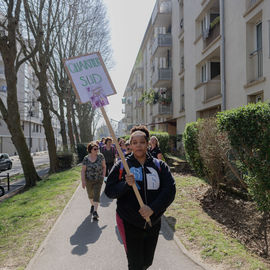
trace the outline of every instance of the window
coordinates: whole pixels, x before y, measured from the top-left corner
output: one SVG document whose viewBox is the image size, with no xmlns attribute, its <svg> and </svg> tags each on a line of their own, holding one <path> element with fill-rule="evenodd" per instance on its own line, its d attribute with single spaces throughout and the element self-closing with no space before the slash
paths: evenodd
<svg viewBox="0 0 270 270">
<path fill-rule="evenodd" d="M 212 79 L 219 75 L 220 75 L 220 62 L 211 62 L 210 65 L 210 78 Z"/>
<path fill-rule="evenodd" d="M 207 82 L 207 63 L 205 63 L 201 68 L 201 82 Z"/>
<path fill-rule="evenodd" d="M 257 73 L 258 78 L 262 77 L 263 75 L 263 65 L 262 48 L 262 24 L 261 22 L 256 25 L 256 47 L 257 55 L 258 63 L 257 61 L 258 69 L 258 75 Z"/>
<path fill-rule="evenodd" d="M 255 94 L 248 96 L 248 98 L 249 102 L 254 103 L 262 102 L 264 101 L 264 97 L 263 92 Z"/>
</svg>

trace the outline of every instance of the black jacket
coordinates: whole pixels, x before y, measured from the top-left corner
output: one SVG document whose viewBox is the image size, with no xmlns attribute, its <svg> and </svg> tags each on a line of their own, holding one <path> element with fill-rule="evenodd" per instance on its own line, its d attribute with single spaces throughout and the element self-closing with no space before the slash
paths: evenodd
<svg viewBox="0 0 270 270">
<path fill-rule="evenodd" d="M 158 222 L 168 206 L 171 204 L 174 199 L 176 191 L 174 178 L 172 176 L 169 168 L 167 164 L 159 160 L 160 164 L 160 168 L 158 168 L 154 161 L 152 156 L 148 154 L 144 167 L 135 159 L 133 153 L 126 158 L 130 170 L 135 176 L 136 183 L 144 204 L 148 205 L 154 212 L 150 217 L 153 225 L 154 225 Z M 110 198 L 117 199 L 117 208 L 116 210 L 120 217 L 129 223 L 141 228 L 145 228 L 145 219 L 143 219 L 139 212 L 140 207 L 132 187 L 125 182 L 125 170 L 123 169 L 121 180 L 118 175 L 121 174 L 121 161 L 118 161 L 112 169 L 107 179 L 105 190 L 105 194 Z"/>
</svg>

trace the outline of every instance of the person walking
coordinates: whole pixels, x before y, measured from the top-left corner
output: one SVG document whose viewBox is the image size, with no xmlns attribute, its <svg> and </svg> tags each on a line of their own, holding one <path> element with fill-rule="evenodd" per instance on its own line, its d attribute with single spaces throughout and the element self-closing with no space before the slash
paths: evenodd
<svg viewBox="0 0 270 270">
<path fill-rule="evenodd" d="M 88 155 L 84 157 L 82 164 L 81 175 L 82 187 L 87 190 L 88 196 L 90 200 L 91 206 L 90 210 L 90 214 L 93 214 L 93 219 L 98 220 L 99 217 L 97 211 L 100 200 L 100 194 L 102 185 L 106 172 L 106 167 L 105 160 L 103 154 L 98 152 L 98 144 L 95 142 L 90 142 L 87 147 Z"/>
<path fill-rule="evenodd" d="M 106 177 L 107 177 L 116 160 L 116 151 L 114 147 L 112 145 L 112 139 L 109 137 L 108 136 L 105 140 L 105 145 L 102 147 L 100 152 L 104 155 L 105 160 L 106 164 Z"/>
<path fill-rule="evenodd" d="M 149 138 L 149 132 L 145 126 L 140 126 L 131 130 L 130 145 L 132 153 L 126 157 L 128 165 L 132 174 L 126 175 L 120 160 L 115 165 L 108 176 L 105 190 L 105 194 L 110 198 L 117 199 L 116 220 L 118 229 L 125 247 L 128 263 L 128 270 L 144 270 L 152 265 L 160 228 L 161 224 L 161 218 L 167 207 L 171 204 L 174 199 L 176 191 L 174 179 L 166 163 L 153 158 L 147 151 Z M 141 208 L 131 186 L 136 183 L 139 192 L 145 205 Z M 150 218 L 152 227 L 145 221 Z"/>
<path fill-rule="evenodd" d="M 157 137 L 155 136 L 151 136 L 149 143 L 150 145 L 150 150 L 149 148 L 150 153 L 153 157 L 158 159 L 161 160 L 162 160 L 163 157 L 161 151 L 159 147 L 159 142 Z"/>
</svg>

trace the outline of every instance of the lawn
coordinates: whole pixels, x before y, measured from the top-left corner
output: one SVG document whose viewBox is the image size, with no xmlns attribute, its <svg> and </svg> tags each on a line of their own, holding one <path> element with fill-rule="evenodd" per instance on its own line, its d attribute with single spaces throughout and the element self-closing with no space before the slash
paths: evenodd
<svg viewBox="0 0 270 270">
<path fill-rule="evenodd" d="M 37 250 L 41 242 L 43 241 L 58 217 L 76 189 L 78 185 L 80 177 L 80 168 L 76 167 L 70 170 L 50 175 L 48 178 L 38 182 L 37 186 L 25 192 L 12 197 L 0 203 L 0 211 L 1 215 L 0 224 L 0 258 L 1 264 L 0 269 L 24 269 Z"/>
<path fill-rule="evenodd" d="M 200 179 L 189 175 L 176 175 L 177 194 L 173 204 L 170 206 L 165 215 L 168 222 L 187 249 L 198 256 L 201 261 L 211 266 L 215 269 L 222 265 L 223 269 L 262 270 L 266 270 L 270 268 L 270 266 L 264 263 L 262 258 L 252 254 L 238 241 L 227 234 L 222 226 L 218 222 L 214 220 L 205 213 L 201 207 L 200 202 L 197 198 L 202 195 L 201 193 L 207 189 L 207 184 Z"/>
</svg>

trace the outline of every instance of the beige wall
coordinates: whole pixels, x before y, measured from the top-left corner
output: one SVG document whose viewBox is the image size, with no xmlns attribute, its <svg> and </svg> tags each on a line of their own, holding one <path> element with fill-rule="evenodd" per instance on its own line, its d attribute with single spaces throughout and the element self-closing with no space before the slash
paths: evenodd
<svg viewBox="0 0 270 270">
<path fill-rule="evenodd" d="M 172 88 L 173 112 L 171 120 L 176 122 L 176 134 L 182 134 L 187 122 L 195 121 L 200 117 L 209 117 L 221 109 L 222 100 L 221 93 L 221 74 L 202 83 L 201 78 L 201 68 L 203 64 L 210 66 L 214 63 L 221 62 L 221 37 L 219 33 L 220 23 L 212 32 L 213 40 L 208 36 L 203 38 L 201 28 L 201 22 L 207 13 L 212 14 L 220 12 L 219 0 L 172 0 L 172 13 L 171 17 L 172 25 L 172 67 L 173 71 Z M 270 100 L 270 0 L 225 0 L 225 69 L 226 91 L 226 110 L 244 105 L 251 101 L 255 101 L 255 96 L 262 93 L 264 101 Z M 145 89 L 151 88 L 150 39 L 153 30 L 150 23 L 140 49 L 143 55 L 144 77 L 144 83 Z M 256 64 L 257 54 L 250 55 L 256 48 L 256 26 L 258 22 L 262 22 L 262 35 L 263 73 L 260 78 L 256 78 Z M 152 122 L 150 105 L 144 105 L 143 118 L 145 125 Z M 179 27 L 182 16 L 184 20 L 183 30 Z M 184 56 L 184 70 L 181 64 L 181 56 Z M 253 6 L 246 8 L 251 1 Z M 159 117 L 156 122 L 165 120 Z"/>
</svg>

